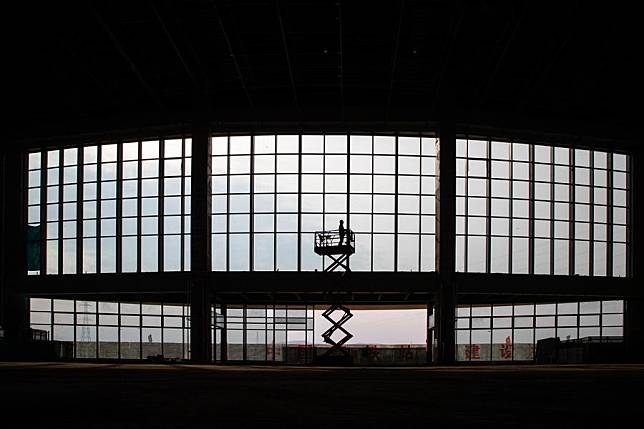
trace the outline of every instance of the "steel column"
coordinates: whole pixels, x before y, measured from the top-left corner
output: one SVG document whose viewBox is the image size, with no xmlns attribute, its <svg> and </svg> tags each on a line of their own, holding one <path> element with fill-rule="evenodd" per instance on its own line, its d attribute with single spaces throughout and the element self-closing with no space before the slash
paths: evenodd
<svg viewBox="0 0 644 429">
<path fill-rule="evenodd" d="M 451 123 L 444 122 L 440 124 L 439 139 L 437 150 L 437 172 L 436 213 L 437 232 L 436 243 L 436 264 L 439 274 L 439 290 L 436 302 L 436 313 L 435 318 L 437 343 L 436 354 L 434 362 L 438 364 L 453 364 L 455 360 L 455 324 L 456 302 L 456 289 L 454 280 L 455 264 L 456 200 L 456 141 L 454 127 Z"/>
<path fill-rule="evenodd" d="M 630 269 L 626 274 L 632 276 L 635 285 L 641 285 L 643 271 L 640 263 L 642 251 L 644 247 L 644 228 L 642 217 L 644 206 L 642 200 L 644 196 L 644 152 L 640 150 L 629 157 L 628 170 L 630 174 L 630 186 L 627 204 L 631 213 L 627 218 L 628 224 L 627 265 Z M 624 311 L 624 337 L 627 349 L 628 359 L 634 362 L 642 362 L 644 358 L 644 299 L 626 299 Z"/>
<path fill-rule="evenodd" d="M 191 324 L 191 360 L 196 363 L 208 363 L 212 361 L 211 344 L 211 322 L 212 312 L 208 284 L 208 280 L 211 269 L 211 225 L 210 221 L 211 211 L 211 180 L 210 176 L 211 168 L 211 152 L 209 134 L 209 130 L 205 122 L 197 122 L 193 125 L 192 146 L 191 237 L 191 267 L 192 271 L 190 288 Z"/>
<path fill-rule="evenodd" d="M 9 346 L 8 349 L 19 352 L 23 349 L 18 345 L 28 340 L 29 328 L 29 306 L 25 295 L 20 292 L 26 276 L 26 204 L 25 195 L 26 159 L 23 152 L 15 148 L 6 152 L 2 158 L 2 174 L 0 182 L 3 186 L 2 195 L 1 225 L 2 267 L 0 271 L 1 292 L 0 299 L 2 306 L 0 310 L 0 322 L 5 332 L 5 339 Z"/>
</svg>

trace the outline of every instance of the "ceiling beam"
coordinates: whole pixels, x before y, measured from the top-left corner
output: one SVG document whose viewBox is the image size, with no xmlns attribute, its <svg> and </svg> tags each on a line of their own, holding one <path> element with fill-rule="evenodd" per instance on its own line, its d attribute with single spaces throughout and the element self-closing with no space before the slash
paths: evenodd
<svg viewBox="0 0 644 429">
<path fill-rule="evenodd" d="M 283 21 L 280 4 L 280 0 L 276 0 L 276 5 L 277 15 L 280 27 L 282 41 L 285 53 L 288 68 L 292 91 L 293 91 L 294 102 L 295 108 L 300 111 L 294 76 L 292 64 L 290 58 L 287 40 Z"/>
<path fill-rule="evenodd" d="M 541 70 L 531 86 L 526 88 L 518 101 L 516 109 L 517 112 L 522 112 L 527 104 L 533 97 L 536 94 L 542 83 L 547 77 L 551 70 L 554 66 L 567 45 L 578 23 L 577 14 L 580 6 L 579 2 L 575 2 L 575 7 L 568 21 L 567 31 L 554 53 L 550 59 Z"/>
<path fill-rule="evenodd" d="M 217 15 L 221 31 L 233 62 L 236 70 L 243 90 L 245 94 L 248 101 L 250 107 L 254 109 L 254 104 L 248 89 L 240 66 L 236 56 L 227 31 L 225 26 L 223 20 L 222 16 L 216 3 L 213 3 L 213 6 Z"/>
<path fill-rule="evenodd" d="M 339 0 L 337 4 L 338 10 L 338 14 L 337 21 L 338 19 L 339 42 L 339 76 L 340 90 L 341 112 L 341 117 L 344 117 L 344 108 L 345 104 L 344 93 L 344 80 L 343 57 L 343 35 L 342 12 L 342 4 Z"/>
<path fill-rule="evenodd" d="M 93 6 L 90 6 L 92 13 L 97 21 L 112 43 L 114 47 L 128 65 L 133 74 L 134 74 L 147 93 L 152 97 L 158 106 L 162 109 L 164 108 L 163 104 L 157 92 L 148 84 L 135 64 L 116 37 L 108 25 L 98 12 Z"/>
<path fill-rule="evenodd" d="M 523 2 L 518 13 L 517 17 L 514 21 L 509 35 L 499 56 L 480 95 L 479 100 L 479 106 L 483 104 L 495 79 L 499 69 L 508 51 L 524 17 L 528 6 L 526 2 Z"/>
<path fill-rule="evenodd" d="M 438 102 L 440 97 L 442 96 L 443 83 L 445 74 L 447 70 L 453 49 L 454 42 L 459 32 L 459 29 L 464 17 L 466 7 L 465 3 L 456 2 L 458 10 L 454 11 L 452 23 L 450 29 L 452 30 L 446 33 L 447 37 L 446 37 L 443 51 L 443 55 L 441 64 L 441 68 L 435 88 L 434 96 L 431 101 L 432 105 L 431 112 L 435 114 L 437 113 Z"/>
<path fill-rule="evenodd" d="M 64 39 L 60 38 L 57 40 L 64 51 L 78 64 L 79 68 L 83 70 L 90 79 L 99 88 L 103 94 L 105 98 L 115 105 L 117 104 L 114 98 L 113 93 L 90 69 L 88 64 L 74 51 Z"/>
<path fill-rule="evenodd" d="M 194 75 L 191 70 L 169 31 L 163 19 L 155 6 L 153 1 L 150 1 L 150 5 L 156 18 L 173 49 L 175 53 L 180 61 L 186 73 L 189 77 L 196 90 L 200 86 L 198 85 Z"/>
<path fill-rule="evenodd" d="M 393 96 L 393 90 L 394 86 L 397 63 L 400 40 L 400 38 L 402 27 L 404 8 L 404 0 L 400 0 L 400 6 L 398 24 L 394 41 L 394 48 L 392 56 L 391 67 L 391 73 L 390 82 L 386 105 L 386 118 L 388 119 Z"/>
</svg>

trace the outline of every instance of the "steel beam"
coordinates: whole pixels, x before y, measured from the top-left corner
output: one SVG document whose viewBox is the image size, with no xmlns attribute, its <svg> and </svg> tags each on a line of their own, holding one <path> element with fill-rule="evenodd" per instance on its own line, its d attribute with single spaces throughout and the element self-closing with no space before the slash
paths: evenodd
<svg viewBox="0 0 644 429">
<path fill-rule="evenodd" d="M 299 105 L 292 64 L 289 53 L 289 49 L 282 15 L 280 1 L 276 0 L 276 5 L 277 17 L 279 22 L 280 28 L 280 32 L 285 53 L 285 56 L 288 68 L 291 87 L 293 92 L 294 104 L 295 108 L 299 111 Z"/>
<path fill-rule="evenodd" d="M 540 300 L 548 296 L 552 300 L 596 300 L 598 296 L 610 299 L 644 298 L 644 290 L 631 278 L 615 278 L 582 276 L 479 273 L 455 273 L 455 281 L 458 285 L 459 297 L 467 296 L 470 301 L 492 297 L 499 299 L 510 296 L 522 296 L 526 300 Z M 23 282 L 21 292 L 35 296 L 78 296 L 108 294 L 130 295 L 139 294 L 157 295 L 162 294 L 185 295 L 192 276 L 187 272 L 92 274 L 30 276 Z M 245 293 L 251 296 L 265 294 L 270 302 L 279 302 L 270 295 L 299 293 L 305 302 L 305 296 L 333 291 L 335 278 L 341 273 L 327 273 L 321 277 L 319 272 L 211 272 L 207 277 L 210 293 L 225 294 Z M 351 271 L 350 276 L 351 289 L 354 293 L 371 295 L 373 302 L 388 301 L 387 296 L 393 294 L 436 294 L 439 286 L 438 273 L 390 272 L 361 272 Z"/>
</svg>

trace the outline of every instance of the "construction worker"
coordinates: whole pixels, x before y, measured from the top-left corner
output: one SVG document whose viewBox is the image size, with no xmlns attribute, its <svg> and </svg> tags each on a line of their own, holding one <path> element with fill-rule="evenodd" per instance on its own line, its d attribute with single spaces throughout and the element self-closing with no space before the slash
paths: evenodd
<svg viewBox="0 0 644 429">
<path fill-rule="evenodd" d="M 344 239 L 345 235 L 345 231 L 344 224 L 343 220 L 340 220 L 339 223 L 339 229 L 338 227 L 339 233 L 339 245 L 342 246 Z"/>
</svg>

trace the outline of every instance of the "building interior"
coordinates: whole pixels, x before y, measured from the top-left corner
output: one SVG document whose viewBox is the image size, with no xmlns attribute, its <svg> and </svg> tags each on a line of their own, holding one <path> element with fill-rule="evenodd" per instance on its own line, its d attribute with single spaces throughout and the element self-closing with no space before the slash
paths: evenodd
<svg viewBox="0 0 644 429">
<path fill-rule="evenodd" d="M 613 421 L 635 413 L 636 406 L 627 393 L 644 380 L 644 296 L 641 285 L 643 159 L 638 102 L 642 93 L 639 17 L 626 6 L 584 3 L 392 0 L 374 3 L 285 0 L 192 1 L 97 2 L 11 6 L 7 97 L 10 116 L 1 148 L 0 365 L 5 394 L 27 389 L 4 406 L 28 414 L 20 395 L 38 402 L 67 401 L 67 387 L 81 383 L 74 399 L 95 422 L 58 419 L 65 426 L 117 423 L 103 402 L 82 398 L 92 390 L 76 378 L 98 382 L 105 399 L 116 393 L 119 411 L 141 390 L 168 383 L 189 394 L 212 388 L 213 409 L 198 413 L 211 400 L 203 395 L 192 405 L 183 398 L 136 426 L 201 427 L 199 417 L 230 424 L 279 423 L 279 416 L 259 417 L 279 408 L 291 425 L 320 425 L 319 415 L 327 413 L 340 424 L 367 420 L 393 426 L 424 419 L 422 409 L 431 408 L 437 423 L 500 423 L 493 411 L 507 408 L 505 425 L 519 424 L 524 411 L 548 410 L 529 425 L 563 416 L 555 398 L 570 407 L 562 422 Z M 273 382 L 300 390 L 281 393 L 295 402 L 309 390 L 321 399 L 304 403 L 299 415 L 273 397 L 246 414 L 240 400 L 252 401 L 234 387 L 260 391 Z M 494 403 L 487 411 L 479 401 L 481 394 L 500 398 L 488 384 L 490 377 L 517 393 L 517 404 Z M 322 391 L 346 385 L 356 413 L 344 414 L 338 399 L 323 399 Z M 459 407 L 451 391 L 468 380 L 474 384 Z M 602 383 L 621 393 L 597 399 L 587 392 Z M 393 390 L 389 399 L 377 386 L 378 377 Z M 317 381 L 300 385 L 297 370 Z M 35 427 L 45 420 L 35 414 L 28 419 Z M 431 398 L 431 405 L 411 397 Z"/>
</svg>

